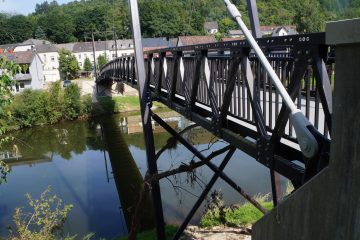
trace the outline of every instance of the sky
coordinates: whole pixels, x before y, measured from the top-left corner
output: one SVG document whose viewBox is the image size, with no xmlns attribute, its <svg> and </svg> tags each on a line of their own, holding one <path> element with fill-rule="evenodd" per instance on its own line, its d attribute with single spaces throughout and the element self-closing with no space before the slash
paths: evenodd
<svg viewBox="0 0 360 240">
<path fill-rule="evenodd" d="M 44 0 L 0 0 L 0 12 L 5 12 L 16 13 L 26 15 L 30 13 L 34 12 L 35 6 L 37 3 L 41 3 L 46 1 Z M 58 3 L 61 4 L 73 1 L 74 0 L 57 0 Z"/>
</svg>

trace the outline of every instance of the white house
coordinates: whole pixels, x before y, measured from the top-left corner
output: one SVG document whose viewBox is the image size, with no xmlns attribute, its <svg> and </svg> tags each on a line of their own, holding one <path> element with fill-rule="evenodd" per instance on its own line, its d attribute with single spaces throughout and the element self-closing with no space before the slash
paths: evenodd
<svg viewBox="0 0 360 240">
<path fill-rule="evenodd" d="M 204 25 L 204 29 L 208 35 L 209 34 L 212 35 L 217 33 L 219 28 L 218 25 L 219 24 L 215 21 L 210 21 L 212 22 L 205 22 Z"/>
<path fill-rule="evenodd" d="M 50 44 L 50 42 L 46 40 L 38 39 L 29 39 L 19 44 L 14 48 L 14 52 L 20 52 L 32 50 L 36 45 Z"/>
<path fill-rule="evenodd" d="M 43 63 L 44 81 L 47 82 L 54 82 L 60 80 L 59 65 L 59 56 L 58 49 L 55 45 L 51 44 L 43 44 L 39 45 L 35 45 L 33 49 L 40 57 Z"/>
<path fill-rule="evenodd" d="M 21 51 L 23 52 L 4 53 L 0 54 L 2 56 L 6 58 L 11 61 L 13 61 L 18 64 L 22 67 L 22 72 L 15 74 L 14 79 L 17 83 L 13 90 L 16 92 L 20 92 L 26 88 L 37 89 L 42 89 L 44 84 L 44 77 L 42 65 L 43 64 L 39 56 L 36 52 L 32 51 Z"/>
</svg>

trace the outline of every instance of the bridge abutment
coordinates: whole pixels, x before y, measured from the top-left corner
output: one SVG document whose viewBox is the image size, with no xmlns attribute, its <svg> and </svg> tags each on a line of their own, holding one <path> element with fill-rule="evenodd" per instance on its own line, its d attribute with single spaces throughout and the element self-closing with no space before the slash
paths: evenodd
<svg viewBox="0 0 360 240">
<path fill-rule="evenodd" d="M 328 23 L 326 29 L 326 36 L 327 44 L 336 45 L 336 61 L 334 101 L 333 128 L 330 163 L 328 167 L 305 184 L 281 203 L 272 211 L 257 222 L 253 227 L 253 240 L 308 239 L 360 239 L 360 107 L 360 19 L 348 20 Z"/>
</svg>

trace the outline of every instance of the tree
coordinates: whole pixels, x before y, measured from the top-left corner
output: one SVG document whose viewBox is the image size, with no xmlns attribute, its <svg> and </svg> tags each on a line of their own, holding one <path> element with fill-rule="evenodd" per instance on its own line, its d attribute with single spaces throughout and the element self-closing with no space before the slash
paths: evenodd
<svg viewBox="0 0 360 240">
<path fill-rule="evenodd" d="M 324 30 L 325 26 L 325 20 L 323 12 L 321 10 L 319 2 L 311 0 L 305 0 L 301 1 L 297 1 L 295 4 L 295 8 L 294 23 L 295 23 L 297 27 L 297 31 L 301 33 L 308 32 L 306 33 L 315 32 L 319 32 Z"/>
<path fill-rule="evenodd" d="M 47 38 L 45 33 L 43 29 L 39 26 L 38 26 L 35 31 L 34 34 L 34 38 L 37 39 L 45 39 Z"/>
<path fill-rule="evenodd" d="M 16 71 L 19 71 L 19 66 L 12 61 L 8 61 L 8 60 L 0 56 L 0 71 L 1 69 L 0 76 L 0 119 L 6 119 L 8 113 L 4 109 L 11 103 L 13 98 L 12 94 L 11 89 L 14 84 L 12 78 Z M 0 161 L 0 184 L 6 181 L 6 177 L 10 170 L 10 169 L 4 162 Z M 3 136 L 7 129 L 0 120 L 0 145 L 11 139 Z"/>
<path fill-rule="evenodd" d="M 238 27 L 236 23 L 230 18 L 228 17 L 226 17 L 220 21 L 219 22 L 219 32 L 224 34 L 228 34 L 228 32 L 229 30 L 238 29 Z"/>
<path fill-rule="evenodd" d="M 59 52 L 59 70 L 62 76 L 62 78 L 66 78 L 69 77 L 70 79 L 74 79 L 78 74 L 80 70 L 80 68 L 78 62 L 76 58 L 70 51 L 65 49 L 61 49 Z"/>
<path fill-rule="evenodd" d="M 93 69 L 92 63 L 91 62 L 89 58 L 87 57 L 86 56 L 84 63 L 84 69 L 83 67 L 84 71 L 92 71 Z"/>
<path fill-rule="evenodd" d="M 97 59 L 98 68 L 101 69 L 107 62 L 107 57 L 106 59 L 105 55 L 102 54 L 98 56 Z"/>
</svg>

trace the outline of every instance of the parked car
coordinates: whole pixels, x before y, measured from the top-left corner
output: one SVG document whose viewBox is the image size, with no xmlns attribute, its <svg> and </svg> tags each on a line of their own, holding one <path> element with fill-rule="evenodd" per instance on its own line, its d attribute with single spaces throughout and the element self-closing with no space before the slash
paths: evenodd
<svg viewBox="0 0 360 240">
<path fill-rule="evenodd" d="M 66 87 L 70 85 L 71 83 L 71 81 L 67 79 L 65 79 L 63 83 L 63 87 Z"/>
</svg>

